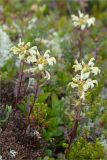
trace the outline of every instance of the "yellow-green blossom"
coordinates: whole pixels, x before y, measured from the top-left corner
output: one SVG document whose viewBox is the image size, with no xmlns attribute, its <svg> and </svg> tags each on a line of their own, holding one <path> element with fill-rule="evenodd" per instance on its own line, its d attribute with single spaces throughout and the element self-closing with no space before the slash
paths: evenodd
<svg viewBox="0 0 107 160">
<path fill-rule="evenodd" d="M 37 66 L 39 70 L 43 70 L 46 65 L 50 65 L 51 66 L 55 64 L 56 64 L 56 59 L 54 57 L 50 57 L 49 53 L 51 52 L 48 50 L 43 54 L 45 55 L 41 55 L 37 49 L 36 51 L 36 56 L 34 55 L 28 57 L 27 60 L 28 63 L 35 64 Z"/>
<path fill-rule="evenodd" d="M 26 43 L 21 41 L 21 40 L 20 38 L 18 45 L 17 46 L 13 46 L 11 49 L 11 50 L 13 53 L 14 54 L 19 56 L 19 59 L 25 61 L 26 63 L 29 56 L 30 58 L 35 55 L 37 54 L 37 47 L 35 46 L 31 47 L 30 42 L 28 42 Z"/>
<path fill-rule="evenodd" d="M 85 79 L 89 77 L 90 74 L 98 75 L 96 74 L 100 73 L 100 69 L 97 67 L 93 65 L 95 65 L 94 62 L 95 61 L 94 57 L 90 59 L 87 65 L 82 59 L 82 63 L 79 63 L 76 59 L 75 61 L 75 65 L 73 65 L 73 67 L 75 70 L 75 72 L 81 71 L 81 79 Z"/>
<path fill-rule="evenodd" d="M 28 71 L 31 72 L 36 72 L 37 70 L 42 71 L 44 71 L 45 75 L 44 79 L 45 77 L 48 81 L 50 78 L 50 74 L 47 70 L 47 68 L 50 66 L 54 66 L 52 65 L 56 64 L 56 59 L 54 57 L 50 57 L 49 53 L 51 52 L 48 50 L 43 54 L 45 55 L 41 55 L 37 49 L 37 53 L 35 57 L 35 55 L 28 57 L 27 62 L 33 65 L 32 66 Z"/>
<path fill-rule="evenodd" d="M 48 81 L 50 78 L 50 73 L 46 70 L 48 70 L 49 66 L 54 66 L 52 65 L 56 64 L 56 59 L 54 57 L 50 57 L 49 53 L 51 52 L 49 50 L 45 50 L 47 51 L 42 55 L 42 53 L 41 55 L 37 48 L 37 46 L 30 47 L 30 42 L 26 43 L 26 44 L 20 40 L 16 48 L 16 46 L 15 46 L 11 48 L 11 50 L 14 54 L 18 55 L 20 60 L 26 62 L 26 64 L 30 67 L 24 71 L 28 72 L 32 72 L 33 73 L 37 71 L 37 72 L 39 71 L 43 73 L 44 73 L 44 79 L 45 77 Z"/>
<path fill-rule="evenodd" d="M 97 67 L 93 65 L 95 65 L 94 62 L 95 59 L 93 58 L 92 57 L 88 63 L 87 65 L 82 59 L 82 63 L 79 63 L 76 59 L 74 66 L 73 64 L 73 68 L 74 68 L 76 73 L 77 73 L 73 79 L 72 77 L 72 82 L 71 82 L 67 85 L 70 86 L 73 88 L 77 88 L 78 90 L 79 95 L 81 99 L 85 100 L 85 95 L 88 90 L 95 87 L 95 85 L 99 85 L 98 84 L 97 80 L 93 80 L 92 77 L 95 76 L 100 73 L 100 69 Z"/>
</svg>

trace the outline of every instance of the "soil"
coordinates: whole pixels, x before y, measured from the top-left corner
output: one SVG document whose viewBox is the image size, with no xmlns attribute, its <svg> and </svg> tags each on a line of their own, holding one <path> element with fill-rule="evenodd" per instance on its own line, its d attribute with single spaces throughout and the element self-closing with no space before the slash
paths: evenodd
<svg viewBox="0 0 107 160">
<path fill-rule="evenodd" d="M 41 135 L 33 135 L 33 131 L 35 130 L 39 130 L 38 126 L 37 126 L 33 124 L 28 127 L 27 126 L 27 131 L 26 128 L 26 121 L 24 116 L 18 111 L 14 111 L 14 112 L 11 116 L 9 122 L 8 120 L 8 124 L 3 125 L 2 130 L 0 133 L 0 154 L 3 158 L 3 160 L 37 160 L 37 158 L 43 155 L 44 151 L 44 149 L 47 145 L 47 143 L 43 141 L 43 139 L 39 136 Z M 9 154 L 10 150 L 14 150 L 18 153 L 17 154 L 13 159 Z M 37 132 L 38 134 L 40 133 L 38 132 Z M 26 131 L 25 133 L 25 129 Z"/>
</svg>

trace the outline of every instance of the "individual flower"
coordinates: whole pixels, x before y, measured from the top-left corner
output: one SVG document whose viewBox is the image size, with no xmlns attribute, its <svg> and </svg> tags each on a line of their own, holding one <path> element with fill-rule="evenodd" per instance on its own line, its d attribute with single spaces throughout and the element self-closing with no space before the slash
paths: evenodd
<svg viewBox="0 0 107 160">
<path fill-rule="evenodd" d="M 98 85 L 98 81 L 96 80 L 89 79 L 87 80 L 86 81 L 83 85 L 83 91 L 88 91 L 89 88 L 94 88 L 95 85 Z"/>
<path fill-rule="evenodd" d="M 80 78 L 81 80 L 85 80 L 90 76 L 90 72 L 83 73 L 85 72 L 81 71 L 81 75 Z"/>
<path fill-rule="evenodd" d="M 47 71 L 45 71 L 45 77 L 44 78 L 48 80 L 50 80 L 50 76 L 51 77 L 49 72 Z"/>
<path fill-rule="evenodd" d="M 75 73 L 76 72 L 80 70 L 82 70 L 82 65 L 80 63 L 79 64 L 77 60 L 75 60 L 75 65 L 73 65 L 73 68 L 75 69 Z"/>
<path fill-rule="evenodd" d="M 87 27 L 91 27 L 90 26 L 94 25 L 95 21 L 95 19 L 96 18 L 92 17 L 90 19 L 88 14 L 84 15 L 81 11 L 78 11 L 79 16 L 72 15 L 71 17 L 72 17 L 73 26 L 76 27 L 82 28 L 80 29 L 83 30 Z"/>
<path fill-rule="evenodd" d="M 94 62 L 92 61 L 95 61 L 95 58 L 93 57 L 89 60 L 88 65 L 92 67 L 94 66 Z"/>
<path fill-rule="evenodd" d="M 91 73 L 94 73 L 92 74 L 97 75 L 99 72 L 100 74 L 100 71 L 98 67 L 91 67 Z"/>
<path fill-rule="evenodd" d="M 78 86 L 78 84 L 73 82 L 71 82 L 67 85 L 70 86 L 73 88 L 79 87 Z"/>
</svg>

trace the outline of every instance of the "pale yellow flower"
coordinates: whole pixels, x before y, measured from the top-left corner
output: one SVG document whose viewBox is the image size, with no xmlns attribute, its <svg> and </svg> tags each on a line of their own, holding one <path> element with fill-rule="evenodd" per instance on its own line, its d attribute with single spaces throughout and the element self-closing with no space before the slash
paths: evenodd
<svg viewBox="0 0 107 160">
<path fill-rule="evenodd" d="M 79 87 L 78 86 L 78 84 L 73 82 L 71 82 L 67 85 L 70 86 L 73 88 Z"/>
<path fill-rule="evenodd" d="M 86 81 L 83 85 L 83 90 L 86 91 L 90 88 L 94 88 L 95 85 L 98 85 L 98 81 L 96 80 L 89 79 L 87 80 Z"/>
<path fill-rule="evenodd" d="M 76 59 L 75 61 L 75 65 L 73 65 L 73 67 L 75 70 L 75 72 L 80 71 L 82 70 L 82 66 Z"/>
<path fill-rule="evenodd" d="M 45 71 L 45 77 L 44 78 L 48 80 L 50 80 L 51 75 L 50 74 L 48 71 Z"/>
</svg>

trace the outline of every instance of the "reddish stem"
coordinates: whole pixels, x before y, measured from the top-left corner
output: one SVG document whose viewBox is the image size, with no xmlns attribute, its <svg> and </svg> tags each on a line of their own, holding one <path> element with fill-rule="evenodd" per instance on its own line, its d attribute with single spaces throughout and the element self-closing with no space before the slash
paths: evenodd
<svg viewBox="0 0 107 160">
<path fill-rule="evenodd" d="M 15 107 L 17 105 L 20 92 L 22 81 L 23 75 L 24 63 L 23 60 L 20 64 L 20 68 L 19 77 L 19 83 L 17 91 L 16 100 Z"/>
<path fill-rule="evenodd" d="M 37 84 L 35 89 L 34 100 L 32 104 L 31 106 L 30 104 L 30 110 L 28 114 L 28 121 L 27 126 L 24 132 L 23 136 L 24 138 L 28 127 L 30 123 L 30 116 L 33 110 L 34 106 L 35 103 L 38 97 L 39 85 Z"/>
<path fill-rule="evenodd" d="M 71 149 L 71 146 L 75 139 L 77 135 L 77 131 L 79 124 L 80 120 L 81 106 L 77 106 L 75 110 L 75 116 L 73 128 L 71 130 L 69 137 L 68 147 L 66 151 L 66 155 L 68 155 Z"/>
<path fill-rule="evenodd" d="M 79 50 L 79 54 L 80 52 L 78 59 L 79 63 L 83 57 L 83 47 L 84 35 L 83 37 L 84 33 L 82 32 L 80 32 L 80 37 L 78 46 Z"/>
</svg>

